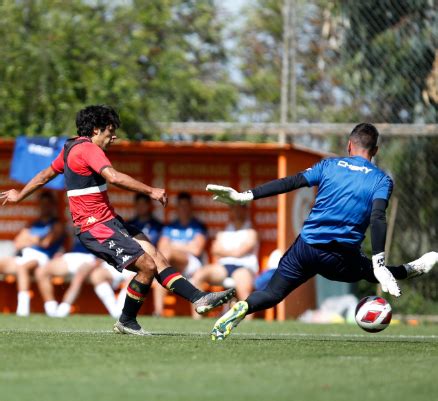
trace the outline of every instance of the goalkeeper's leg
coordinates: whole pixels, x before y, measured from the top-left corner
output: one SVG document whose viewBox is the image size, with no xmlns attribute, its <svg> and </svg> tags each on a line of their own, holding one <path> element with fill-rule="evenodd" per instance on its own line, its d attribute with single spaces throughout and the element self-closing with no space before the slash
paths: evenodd
<svg viewBox="0 0 438 401">
<path fill-rule="evenodd" d="M 292 280 L 283 276 L 281 272 L 277 269 L 267 286 L 265 290 L 252 292 L 245 301 L 239 301 L 224 315 L 216 322 L 211 333 L 212 340 L 224 340 L 238 324 L 244 319 L 246 315 L 273 307 L 279 303 L 290 293 L 301 284 L 307 280 L 307 278 L 302 280 Z"/>
</svg>

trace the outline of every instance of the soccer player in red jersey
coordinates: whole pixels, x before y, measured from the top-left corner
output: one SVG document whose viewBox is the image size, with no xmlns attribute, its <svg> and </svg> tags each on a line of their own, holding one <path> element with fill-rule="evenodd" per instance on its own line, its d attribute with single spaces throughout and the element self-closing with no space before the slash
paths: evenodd
<svg viewBox="0 0 438 401">
<path fill-rule="evenodd" d="M 0 193 L 3 203 L 18 203 L 61 173 L 64 173 L 70 210 L 77 236 L 87 249 L 119 270 L 128 269 L 137 273 L 128 286 L 126 298 L 122 314 L 114 326 L 114 332 L 124 334 L 148 335 L 138 323 L 136 318 L 154 277 L 163 286 L 193 303 L 198 313 L 204 313 L 230 300 L 235 294 L 234 289 L 212 293 L 206 293 L 197 289 L 169 264 L 165 258 L 140 230 L 126 223 L 115 212 L 109 201 L 107 190 L 107 182 L 123 189 L 148 195 L 152 199 L 158 201 L 165 207 L 168 201 L 165 189 L 151 187 L 115 169 L 105 154 L 105 150 L 116 140 L 116 131 L 120 124 L 119 116 L 112 107 L 101 105 L 93 105 L 80 110 L 76 117 L 76 123 L 78 136 L 67 141 L 64 148 L 50 166 L 40 172 L 26 184 L 21 191 L 13 189 Z"/>
</svg>

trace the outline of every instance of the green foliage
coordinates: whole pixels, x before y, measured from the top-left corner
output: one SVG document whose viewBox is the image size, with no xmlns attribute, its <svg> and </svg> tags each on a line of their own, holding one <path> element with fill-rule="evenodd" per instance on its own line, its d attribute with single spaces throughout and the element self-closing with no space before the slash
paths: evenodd
<svg viewBox="0 0 438 401">
<path fill-rule="evenodd" d="M 340 75 L 350 93 L 360 99 L 362 107 L 366 106 L 368 117 L 377 122 L 437 122 L 438 105 L 434 99 L 427 96 L 427 79 L 432 71 L 438 37 L 437 27 L 438 12 L 433 2 L 426 0 L 405 0 L 395 3 L 389 0 L 377 0 L 358 2 L 344 0 L 339 9 L 348 21 L 344 45 L 341 51 L 344 68 Z"/>
<path fill-rule="evenodd" d="M 0 7 L 0 33 L 3 39 L 0 43 L 0 107 L 2 111 L 0 130 L 2 135 L 13 136 L 21 134 L 74 134 L 74 117 L 77 110 L 87 104 L 105 103 L 115 106 L 120 112 L 123 124 L 122 130 L 128 137 L 141 138 L 154 130 L 153 121 L 228 120 L 235 106 L 237 95 L 229 80 L 225 66 L 227 57 L 223 44 L 223 25 L 213 0 L 192 1 L 174 0 L 160 0 L 124 2 L 97 1 L 74 0 L 67 2 L 56 0 L 1 2 Z"/>
<path fill-rule="evenodd" d="M 436 95 L 428 95 L 429 91 L 436 93 L 436 82 L 428 88 L 427 82 L 431 76 L 438 40 L 438 12 L 432 1 L 424 0 L 394 2 L 390 0 L 352 1 L 315 0 L 310 2 L 296 0 L 297 70 L 297 120 L 332 122 L 356 121 L 364 119 L 380 122 L 436 122 L 438 114 Z M 240 53 L 243 59 L 242 70 L 245 78 L 244 93 L 253 100 L 241 110 L 253 118 L 268 121 L 279 121 L 283 25 L 281 9 L 282 2 L 257 0 L 246 9 L 247 21 L 240 35 Z"/>
</svg>

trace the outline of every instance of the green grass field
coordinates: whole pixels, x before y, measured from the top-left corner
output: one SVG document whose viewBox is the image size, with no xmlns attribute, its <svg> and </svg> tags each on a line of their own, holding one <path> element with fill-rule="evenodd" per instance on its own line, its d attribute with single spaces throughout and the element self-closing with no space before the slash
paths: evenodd
<svg viewBox="0 0 438 401">
<path fill-rule="evenodd" d="M 420 401 L 436 399 L 438 392 L 438 325 L 411 327 L 395 324 L 380 334 L 367 334 L 354 325 L 306 325 L 293 322 L 279 323 L 267 323 L 263 321 L 243 322 L 227 341 L 212 343 L 208 334 L 214 320 L 166 319 L 142 318 L 140 323 L 156 335 L 142 338 L 112 334 L 112 321 L 109 317 L 79 316 L 56 320 L 37 315 L 28 318 L 0 315 L 0 401 L 93 400 L 273 400 L 374 400 Z"/>
</svg>

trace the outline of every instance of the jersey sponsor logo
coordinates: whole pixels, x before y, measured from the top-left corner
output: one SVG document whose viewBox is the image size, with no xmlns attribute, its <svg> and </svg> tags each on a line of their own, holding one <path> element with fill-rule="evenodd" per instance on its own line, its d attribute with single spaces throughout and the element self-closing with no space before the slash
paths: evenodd
<svg viewBox="0 0 438 401">
<path fill-rule="evenodd" d="M 97 220 L 95 217 L 92 216 L 87 219 L 87 224 L 92 224 L 98 221 Z"/>
<path fill-rule="evenodd" d="M 364 166 L 357 166 L 350 164 L 347 162 L 343 160 L 340 160 L 337 165 L 344 168 L 347 168 L 352 171 L 358 171 L 367 174 L 373 170 Z"/>
</svg>

